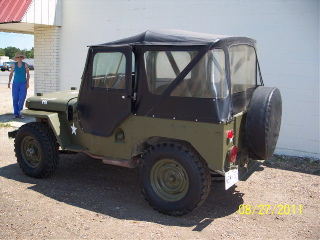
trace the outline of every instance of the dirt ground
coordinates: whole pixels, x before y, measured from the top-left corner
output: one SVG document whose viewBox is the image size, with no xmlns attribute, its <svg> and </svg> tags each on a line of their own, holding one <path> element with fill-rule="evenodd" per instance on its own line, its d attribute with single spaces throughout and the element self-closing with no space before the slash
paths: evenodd
<svg viewBox="0 0 320 240">
<path fill-rule="evenodd" d="M 260 165 L 257 170 L 247 181 L 239 182 L 225 192 L 223 182 L 212 182 L 211 192 L 204 205 L 190 214 L 182 217 L 172 217 L 161 214 L 152 209 L 140 194 L 136 170 L 106 165 L 83 154 L 69 155 L 61 155 L 59 168 L 52 176 L 46 179 L 33 179 L 23 174 L 16 162 L 13 146 L 13 140 L 7 138 L 7 132 L 15 129 L 4 124 L 11 115 L 11 98 L 6 85 L 0 81 L 1 100 L 0 117 L 0 182 L 0 239 L 74 239 L 78 238 L 99 239 L 220 239 L 224 238 L 233 239 L 320 239 L 320 162 L 306 159 L 276 156 Z M 262 209 L 257 205 L 271 205 L 271 209 L 266 215 L 266 208 L 261 211 L 262 215 L 253 208 Z M 280 205 L 290 205 L 290 214 L 282 214 Z M 245 204 L 248 212 L 241 212 L 238 207 Z"/>
</svg>

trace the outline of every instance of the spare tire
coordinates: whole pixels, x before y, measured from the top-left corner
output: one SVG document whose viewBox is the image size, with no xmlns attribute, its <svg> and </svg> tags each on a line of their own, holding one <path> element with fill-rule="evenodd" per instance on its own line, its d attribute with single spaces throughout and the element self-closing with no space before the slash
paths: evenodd
<svg viewBox="0 0 320 240">
<path fill-rule="evenodd" d="M 248 150 L 251 158 L 256 159 L 268 159 L 273 153 L 275 149 L 277 142 L 280 130 L 282 111 L 282 104 L 281 95 L 279 89 L 274 87 L 264 87 L 262 86 L 257 88 L 254 92 L 248 107 L 246 125 L 247 132 L 246 134 Z"/>
</svg>

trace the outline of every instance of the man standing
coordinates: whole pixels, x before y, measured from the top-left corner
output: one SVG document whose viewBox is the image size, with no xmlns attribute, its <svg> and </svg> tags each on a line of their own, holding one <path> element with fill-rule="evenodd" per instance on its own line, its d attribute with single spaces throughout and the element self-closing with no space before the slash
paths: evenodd
<svg viewBox="0 0 320 240">
<path fill-rule="evenodd" d="M 27 93 L 27 89 L 29 88 L 29 81 L 30 77 L 28 65 L 27 63 L 21 61 L 25 58 L 21 52 L 16 52 L 14 59 L 17 61 L 12 65 L 9 77 L 8 88 L 10 88 L 10 85 L 12 78 L 14 72 L 14 77 L 12 85 L 12 94 L 13 102 L 14 114 L 14 118 L 24 118 L 21 114 L 20 112 L 23 108 Z"/>
</svg>

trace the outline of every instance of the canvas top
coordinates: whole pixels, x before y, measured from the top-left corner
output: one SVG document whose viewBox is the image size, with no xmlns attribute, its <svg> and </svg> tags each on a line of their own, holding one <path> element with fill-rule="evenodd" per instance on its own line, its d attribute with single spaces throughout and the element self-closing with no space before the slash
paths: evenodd
<svg viewBox="0 0 320 240">
<path fill-rule="evenodd" d="M 124 45 L 205 45 L 223 40 L 228 40 L 226 39 L 234 40 L 238 38 L 227 36 L 210 34 L 193 32 L 180 30 L 168 29 L 163 30 L 148 30 L 140 34 L 130 37 L 110 42 L 101 44 L 96 46 Z M 251 39 L 247 38 L 239 37 L 243 40 L 246 39 L 250 42 L 255 41 Z"/>
</svg>

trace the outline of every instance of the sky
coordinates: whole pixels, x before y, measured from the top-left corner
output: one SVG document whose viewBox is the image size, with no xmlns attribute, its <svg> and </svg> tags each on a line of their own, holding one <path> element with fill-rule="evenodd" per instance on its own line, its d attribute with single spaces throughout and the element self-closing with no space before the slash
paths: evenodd
<svg viewBox="0 0 320 240">
<path fill-rule="evenodd" d="M 12 46 L 18 48 L 22 50 L 25 49 L 30 50 L 33 46 L 34 48 L 34 36 L 30 34 L 9 33 L 4 32 L 0 32 L 0 48 L 5 48 L 9 46 Z"/>
</svg>

